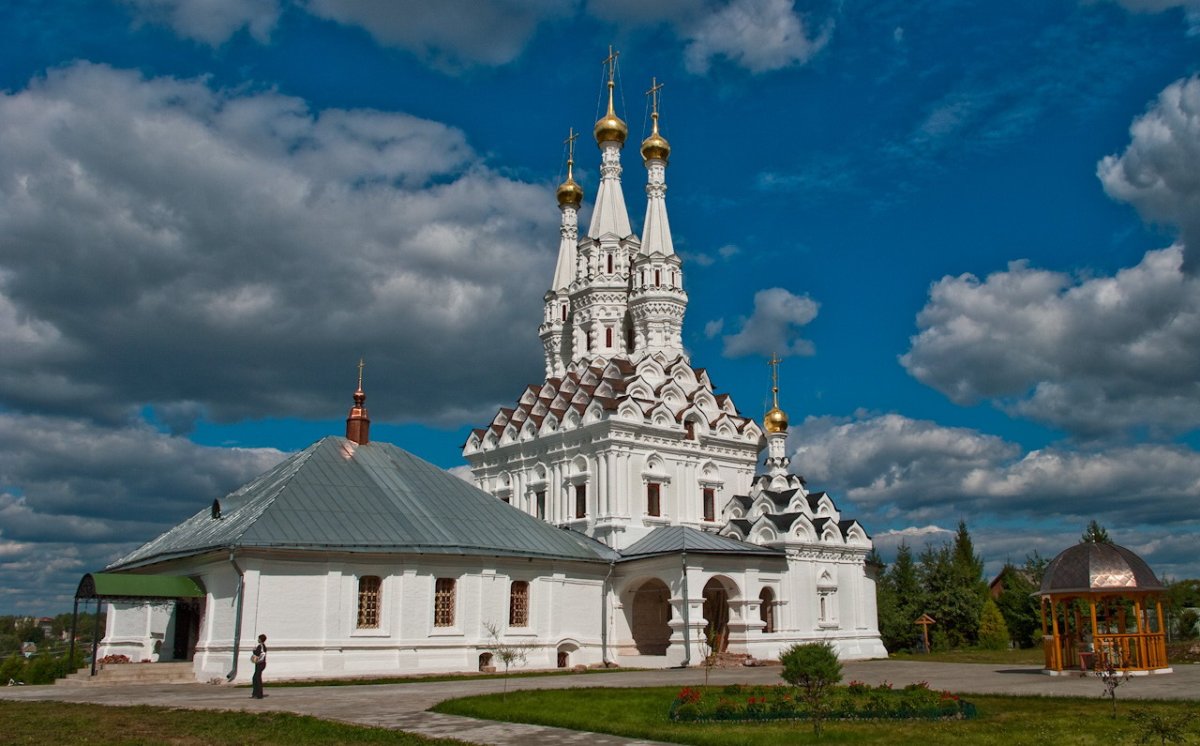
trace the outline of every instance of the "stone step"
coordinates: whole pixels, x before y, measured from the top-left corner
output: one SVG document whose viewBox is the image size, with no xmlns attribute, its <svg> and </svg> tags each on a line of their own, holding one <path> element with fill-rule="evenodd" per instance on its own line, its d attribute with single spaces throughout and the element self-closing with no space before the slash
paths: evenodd
<svg viewBox="0 0 1200 746">
<path fill-rule="evenodd" d="M 98 666 L 95 677 L 91 675 L 90 667 L 85 667 L 55 682 L 61 684 L 83 684 L 87 685 L 120 683 L 125 684 L 149 684 L 194 683 L 196 679 L 192 662 L 179 662 L 112 664 Z"/>
</svg>

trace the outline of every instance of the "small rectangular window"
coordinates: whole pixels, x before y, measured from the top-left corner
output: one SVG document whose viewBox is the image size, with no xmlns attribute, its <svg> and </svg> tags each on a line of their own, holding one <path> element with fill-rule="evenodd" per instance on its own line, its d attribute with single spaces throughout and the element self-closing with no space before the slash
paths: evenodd
<svg viewBox="0 0 1200 746">
<path fill-rule="evenodd" d="M 685 436 L 687 440 L 696 440 L 695 426 L 695 422 L 691 420 L 687 420 L 684 424 L 685 428 Z"/>
<path fill-rule="evenodd" d="M 647 507 L 646 509 L 647 515 L 656 517 L 661 515 L 661 493 L 660 484 L 653 482 L 647 483 Z"/>
<path fill-rule="evenodd" d="M 449 627 L 454 626 L 455 610 L 455 592 L 456 580 L 449 578 L 437 578 L 435 586 L 434 613 L 434 627 Z"/>
<path fill-rule="evenodd" d="M 545 519 L 546 497 L 546 492 L 543 490 L 536 492 L 536 514 L 539 519 Z"/>
<path fill-rule="evenodd" d="M 511 586 L 510 595 L 509 626 L 514 627 L 527 627 L 529 622 L 529 584 L 525 581 L 514 581 Z"/>
<path fill-rule="evenodd" d="M 654 275 L 654 284 L 656 287 L 661 286 L 661 270 L 655 270 Z"/>
<path fill-rule="evenodd" d="M 585 483 L 575 486 L 575 519 L 585 518 L 587 513 L 587 492 Z"/>
<path fill-rule="evenodd" d="M 377 576 L 364 576 L 359 579 L 358 590 L 358 604 L 357 627 L 363 629 L 378 628 L 380 621 L 381 578 Z"/>
<path fill-rule="evenodd" d="M 703 488 L 703 509 L 704 521 L 715 521 L 715 488 Z"/>
<path fill-rule="evenodd" d="M 606 328 L 606 347 L 611 348 L 613 344 L 613 332 L 612 328 Z"/>
</svg>

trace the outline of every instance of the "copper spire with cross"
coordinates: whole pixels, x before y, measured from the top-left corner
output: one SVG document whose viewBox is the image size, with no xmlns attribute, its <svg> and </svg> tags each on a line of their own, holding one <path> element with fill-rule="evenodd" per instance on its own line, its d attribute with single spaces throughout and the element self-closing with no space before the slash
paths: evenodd
<svg viewBox="0 0 1200 746">
<path fill-rule="evenodd" d="M 369 444 L 369 431 L 370 421 L 365 404 L 365 393 L 363 389 L 363 371 L 366 364 L 361 356 L 358 365 L 358 381 L 357 388 L 353 396 L 354 404 L 350 409 L 346 424 L 346 439 L 361 445 Z"/>
</svg>

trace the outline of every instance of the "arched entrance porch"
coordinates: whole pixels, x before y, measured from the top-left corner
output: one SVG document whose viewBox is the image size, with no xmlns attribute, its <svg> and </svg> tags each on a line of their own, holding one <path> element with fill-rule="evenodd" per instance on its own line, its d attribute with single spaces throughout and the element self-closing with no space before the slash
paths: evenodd
<svg viewBox="0 0 1200 746">
<path fill-rule="evenodd" d="M 669 623 L 671 618 L 670 591 L 667 585 L 660 579 L 652 578 L 637 586 L 633 592 L 630 617 L 630 629 L 638 655 L 665 656 L 670 643 L 671 630 Z"/>
<path fill-rule="evenodd" d="M 725 652 L 729 644 L 730 598 L 737 595 L 737 589 L 727 578 L 713 577 L 703 587 L 703 612 L 706 623 L 705 634 L 710 643 L 713 654 Z"/>
</svg>

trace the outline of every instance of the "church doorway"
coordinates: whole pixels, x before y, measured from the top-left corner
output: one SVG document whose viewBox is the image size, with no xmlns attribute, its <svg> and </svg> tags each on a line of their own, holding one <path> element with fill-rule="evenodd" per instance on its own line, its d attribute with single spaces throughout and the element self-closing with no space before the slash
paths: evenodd
<svg viewBox="0 0 1200 746">
<path fill-rule="evenodd" d="M 705 634 L 711 642 L 712 652 L 717 653 L 725 652 L 728 644 L 729 602 L 729 593 L 724 584 L 716 578 L 711 578 L 703 589 L 703 607 L 706 624 Z"/>
<path fill-rule="evenodd" d="M 172 649 L 172 659 L 178 661 L 189 661 L 193 660 L 196 645 L 198 640 L 202 613 L 199 599 L 181 599 L 176 601 L 173 642 Z"/>
<path fill-rule="evenodd" d="M 658 579 L 649 579 L 634 591 L 632 608 L 631 631 L 638 654 L 664 656 L 670 643 L 671 630 L 669 626 L 670 616 L 670 591 L 666 584 Z"/>
</svg>

